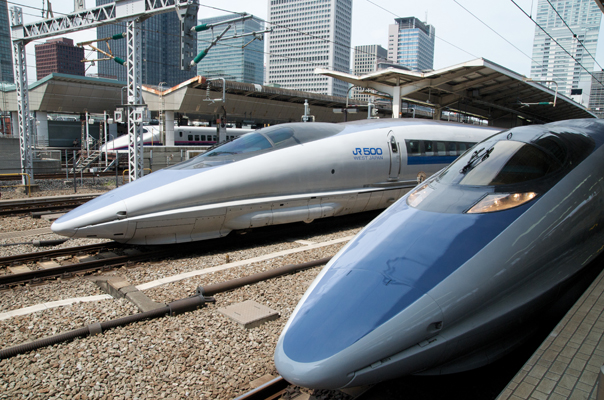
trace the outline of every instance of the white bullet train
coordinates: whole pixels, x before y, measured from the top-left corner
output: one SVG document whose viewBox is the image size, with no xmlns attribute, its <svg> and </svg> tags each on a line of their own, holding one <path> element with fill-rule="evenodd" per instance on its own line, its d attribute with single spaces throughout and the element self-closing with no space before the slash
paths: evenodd
<svg viewBox="0 0 604 400">
<path fill-rule="evenodd" d="M 272 126 L 249 133 L 187 161 L 151 174 L 101 196 L 64 215 L 53 223 L 52 230 L 64 236 L 106 238 L 136 244 L 163 244 L 195 241 L 225 236 L 232 231 L 337 216 L 387 207 L 420 181 L 447 165 L 477 142 L 500 130 L 485 127 L 426 120 L 389 120 L 381 119 L 336 124 L 328 123 L 291 123 Z"/>
<path fill-rule="evenodd" d="M 409 374 L 439 374 L 461 372 L 492 362 L 521 342 L 528 332 L 526 324 L 535 321 L 588 270 L 587 266 L 604 248 L 604 120 L 591 119 L 565 121 L 543 125 L 519 127 L 491 136 L 399 200 L 368 225 L 332 259 L 308 289 L 291 316 L 278 341 L 274 357 L 277 370 L 287 381 L 304 387 L 333 389 L 371 384 Z"/>
<path fill-rule="evenodd" d="M 174 126 L 174 144 L 177 146 L 208 146 L 215 145 L 217 141 L 217 127 Z M 162 146 L 163 145 L 158 125 L 145 125 L 143 128 L 143 146 Z M 110 141 L 101 147 L 101 152 L 104 152 L 106 147 L 108 152 L 128 153 L 128 143 L 129 145 L 128 135 L 123 135 Z M 227 140 L 232 140 L 245 133 L 253 132 L 253 129 L 241 128 L 227 128 Z"/>
</svg>

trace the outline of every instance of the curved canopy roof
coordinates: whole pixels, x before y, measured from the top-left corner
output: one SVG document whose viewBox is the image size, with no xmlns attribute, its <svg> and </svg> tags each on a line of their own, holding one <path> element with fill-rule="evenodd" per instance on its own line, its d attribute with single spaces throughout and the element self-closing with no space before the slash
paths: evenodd
<svg viewBox="0 0 604 400">
<path fill-rule="evenodd" d="M 502 116 L 512 114 L 534 122 L 542 123 L 574 118 L 594 118 L 595 116 L 583 106 L 545 86 L 483 58 L 474 60 L 439 70 L 424 72 L 416 72 L 390 68 L 360 76 L 324 69 L 316 69 L 315 73 L 336 78 L 360 87 L 371 88 L 393 96 L 400 87 L 400 95 L 402 99 L 441 109 L 473 114 L 492 120 Z"/>
</svg>

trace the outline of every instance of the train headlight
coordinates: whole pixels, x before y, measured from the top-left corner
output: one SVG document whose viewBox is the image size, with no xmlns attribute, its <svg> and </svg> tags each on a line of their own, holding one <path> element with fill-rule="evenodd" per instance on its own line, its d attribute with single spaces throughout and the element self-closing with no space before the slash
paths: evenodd
<svg viewBox="0 0 604 400">
<path fill-rule="evenodd" d="M 416 207 L 435 190 L 429 186 L 429 183 L 425 183 L 425 184 L 414 190 L 407 198 L 407 204 L 412 207 Z"/>
<path fill-rule="evenodd" d="M 500 193 L 488 195 L 467 211 L 467 213 L 485 213 L 505 210 L 519 206 L 531 200 L 537 196 L 537 193 L 533 192 L 528 192 L 524 193 Z"/>
</svg>

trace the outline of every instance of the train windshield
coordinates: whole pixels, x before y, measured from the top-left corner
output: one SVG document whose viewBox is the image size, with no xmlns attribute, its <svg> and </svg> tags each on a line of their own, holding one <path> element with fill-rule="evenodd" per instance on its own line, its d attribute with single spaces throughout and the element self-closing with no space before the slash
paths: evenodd
<svg viewBox="0 0 604 400">
<path fill-rule="evenodd" d="M 498 141 L 484 141 L 466 153 L 438 176 L 438 181 L 445 184 L 456 184 L 472 186 L 493 186 L 515 184 L 542 178 L 560 169 L 564 161 L 559 154 L 555 154 L 532 144 L 509 140 L 502 140 Z"/>
<path fill-rule="evenodd" d="M 234 140 L 220 145 L 192 159 L 169 168 L 172 169 L 185 169 L 206 168 L 237 161 L 276 150 L 317 140 L 334 135 L 342 131 L 344 127 L 340 125 L 327 123 L 292 123 L 281 125 L 276 125 L 245 134 Z"/>
</svg>

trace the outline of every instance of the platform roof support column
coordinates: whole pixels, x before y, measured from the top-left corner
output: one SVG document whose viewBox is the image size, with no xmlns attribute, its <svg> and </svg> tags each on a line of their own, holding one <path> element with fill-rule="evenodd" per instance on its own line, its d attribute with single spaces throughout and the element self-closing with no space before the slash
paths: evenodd
<svg viewBox="0 0 604 400">
<path fill-rule="evenodd" d="M 163 145 L 168 146 L 173 146 L 175 145 L 174 130 L 174 111 L 170 111 L 166 110 L 164 111 L 166 143 Z"/>
<path fill-rule="evenodd" d="M 141 32 L 140 28 L 142 24 L 137 20 L 131 20 L 127 22 L 126 30 L 127 50 L 127 82 L 128 104 L 128 129 L 129 141 L 128 158 L 129 180 L 133 181 L 143 176 L 143 148 L 142 125 L 142 114 L 141 109 L 143 106 L 141 88 L 142 83 L 141 76 L 142 48 Z"/>
<path fill-rule="evenodd" d="M 436 106 L 434 107 L 433 116 L 433 120 L 441 120 L 442 116 L 442 107 L 438 106 Z"/>
<path fill-rule="evenodd" d="M 29 105 L 29 99 L 27 81 L 27 70 L 25 48 L 27 43 L 23 40 L 14 40 L 20 38 L 18 30 L 22 30 L 23 22 L 22 9 L 18 7 L 11 7 L 11 29 L 17 32 L 13 35 L 13 61 L 17 100 L 18 114 L 17 123 L 20 142 L 21 172 L 30 176 L 33 184 L 33 163 L 30 144 L 31 138 L 31 131 Z M 25 174 L 22 179 L 23 185 L 28 184 Z"/>
<path fill-rule="evenodd" d="M 393 87 L 392 94 L 392 118 L 400 118 L 401 106 L 401 88 L 399 83 L 397 81 L 397 85 Z"/>
</svg>

